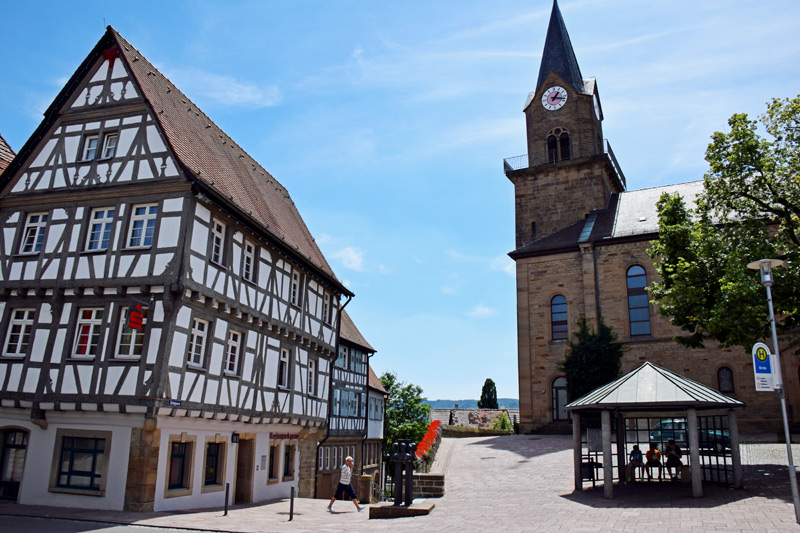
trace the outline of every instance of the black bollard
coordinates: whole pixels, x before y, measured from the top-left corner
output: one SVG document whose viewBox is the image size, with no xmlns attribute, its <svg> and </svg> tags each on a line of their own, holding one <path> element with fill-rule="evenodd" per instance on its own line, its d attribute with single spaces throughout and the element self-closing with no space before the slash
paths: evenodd
<svg viewBox="0 0 800 533">
<path fill-rule="evenodd" d="M 403 470 L 401 461 L 399 459 L 400 452 L 398 443 L 393 443 L 392 448 L 393 452 L 391 461 L 395 463 L 394 474 L 394 506 L 400 506 L 403 500 L 402 495 L 403 490 L 402 477 Z"/>
<path fill-rule="evenodd" d="M 290 498 L 290 506 L 289 521 L 293 521 L 293 508 L 295 493 L 295 487 L 293 486 L 291 487 Z"/>
<path fill-rule="evenodd" d="M 230 484 L 226 482 L 225 496 L 224 513 L 223 517 L 228 515 L 228 510 L 229 492 Z"/>
</svg>

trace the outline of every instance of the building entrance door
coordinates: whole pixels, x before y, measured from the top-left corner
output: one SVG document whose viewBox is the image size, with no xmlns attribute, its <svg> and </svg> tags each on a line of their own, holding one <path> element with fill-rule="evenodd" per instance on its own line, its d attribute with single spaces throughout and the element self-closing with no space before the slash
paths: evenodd
<svg viewBox="0 0 800 533">
<path fill-rule="evenodd" d="M 2 447 L 0 450 L 0 500 L 16 501 L 18 496 L 19 488 L 23 475 L 28 436 L 27 431 L 13 429 L 0 432 L 0 437 L 2 437 Z"/>
<path fill-rule="evenodd" d="M 247 503 L 252 502 L 253 486 L 254 457 L 255 443 L 253 439 L 239 439 L 238 447 L 235 488 L 234 503 Z"/>
</svg>

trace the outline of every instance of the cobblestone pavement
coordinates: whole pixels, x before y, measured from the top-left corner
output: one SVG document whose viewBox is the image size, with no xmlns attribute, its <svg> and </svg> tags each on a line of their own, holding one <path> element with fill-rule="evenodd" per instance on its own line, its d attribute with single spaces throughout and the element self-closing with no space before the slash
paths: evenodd
<svg viewBox="0 0 800 533">
<path fill-rule="evenodd" d="M 289 502 L 285 500 L 232 508 L 225 517 L 220 509 L 173 513 L 135 513 L 96 511 L 25 505 L 0 505 L 0 515 L 47 516 L 78 520 L 229 532 L 316 531 L 390 531 L 409 532 L 532 531 L 607 532 L 642 531 L 654 532 L 671 531 L 756 531 L 761 532 L 800 531 L 795 521 L 786 466 L 785 444 L 744 444 L 741 454 L 750 465 L 745 470 L 746 489 L 740 491 L 705 482 L 703 499 L 692 499 L 689 484 L 664 482 L 640 483 L 615 486 L 614 500 L 605 500 L 601 485 L 577 493 L 573 491 L 571 436 L 516 436 L 444 440 L 433 469 L 446 473 L 445 498 L 431 500 L 436 505 L 429 516 L 388 520 L 369 520 L 367 511 L 358 514 L 350 502 L 336 502 L 333 514 L 327 513 L 325 500 L 295 499 L 293 521 L 289 522 Z"/>
</svg>

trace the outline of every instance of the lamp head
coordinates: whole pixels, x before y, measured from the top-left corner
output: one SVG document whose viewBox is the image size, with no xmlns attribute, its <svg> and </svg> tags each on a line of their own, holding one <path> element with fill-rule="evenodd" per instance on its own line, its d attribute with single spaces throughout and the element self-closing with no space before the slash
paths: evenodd
<svg viewBox="0 0 800 533">
<path fill-rule="evenodd" d="M 762 260 L 755 261 L 748 264 L 748 268 L 755 270 L 759 270 L 761 274 L 761 281 L 763 286 L 767 287 L 771 287 L 774 280 L 772 272 L 772 268 L 782 266 L 786 263 L 785 262 L 777 259 L 760 259 Z"/>
</svg>

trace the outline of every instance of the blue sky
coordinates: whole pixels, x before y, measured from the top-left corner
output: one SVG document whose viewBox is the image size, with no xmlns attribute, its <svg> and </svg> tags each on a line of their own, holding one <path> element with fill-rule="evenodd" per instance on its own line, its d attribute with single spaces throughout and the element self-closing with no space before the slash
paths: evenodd
<svg viewBox="0 0 800 533">
<path fill-rule="evenodd" d="M 395 371 L 401 380 L 419 384 L 430 399 L 478 398 L 485 378 L 494 379 L 500 397 L 518 397 L 514 264 L 506 255 L 514 247 L 513 188 L 502 172 L 502 158 L 526 153 L 522 105 L 535 84 L 552 2 L 548 0 L 486 2 L 222 1 L 91 2 L 6 2 L 0 42 L 0 132 L 17 151 L 41 121 L 43 112 L 110 23 L 287 188 L 338 276 L 357 294 L 347 309 L 378 354 L 371 361 L 377 372 Z M 559 3 L 584 77 L 596 76 L 604 112 L 604 131 L 626 175 L 629 190 L 701 179 L 706 167 L 703 155 L 712 132 L 723 129 L 732 113 L 761 114 L 770 98 L 800 94 L 800 1 L 759 0 L 640 2 L 610 0 L 564 0 Z"/>
</svg>

